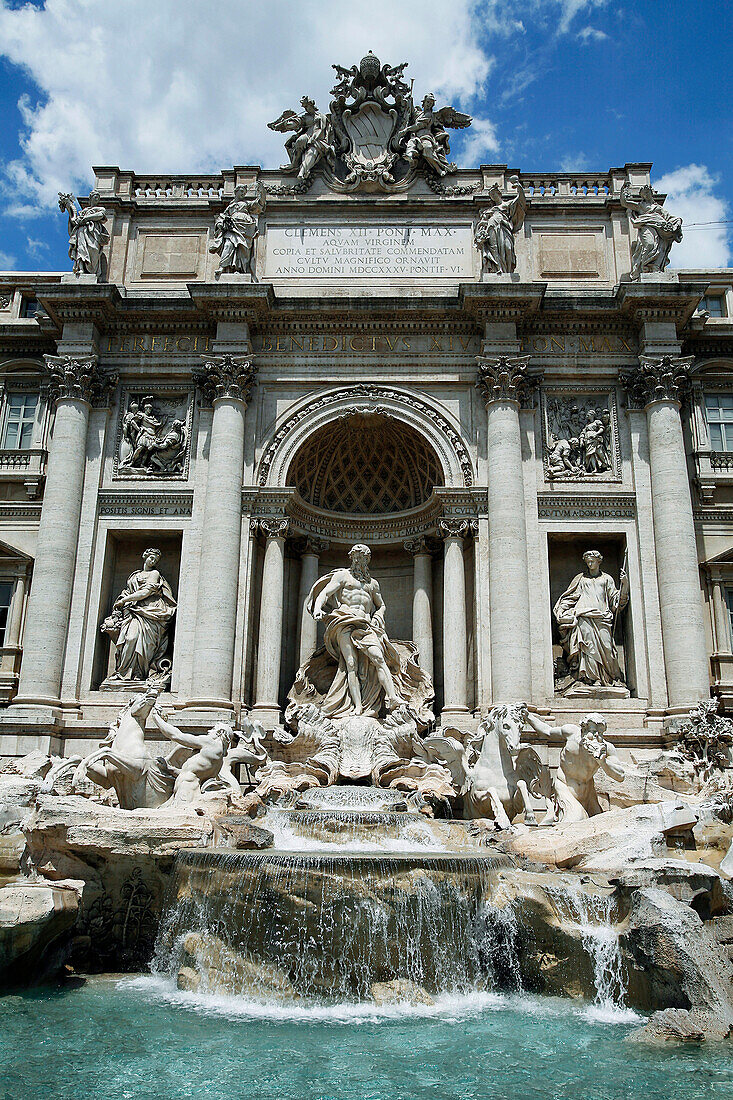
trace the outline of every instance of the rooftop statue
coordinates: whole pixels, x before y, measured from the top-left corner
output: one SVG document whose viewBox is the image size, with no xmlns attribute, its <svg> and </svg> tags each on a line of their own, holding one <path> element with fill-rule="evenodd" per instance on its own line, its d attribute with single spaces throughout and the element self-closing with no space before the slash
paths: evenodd
<svg viewBox="0 0 733 1100">
<path fill-rule="evenodd" d="M 435 111 L 435 97 L 429 92 L 423 99 L 420 109 L 412 106 L 410 120 L 399 136 L 399 140 L 404 144 L 404 154 L 409 163 L 416 166 L 423 160 L 439 177 L 457 171 L 457 165 L 449 163 L 450 147 L 449 136 L 446 128 L 462 129 L 471 125 L 472 117 L 456 110 L 450 105 Z"/>
<path fill-rule="evenodd" d="M 78 276 L 85 275 L 94 275 L 101 278 L 105 276 L 103 247 L 109 243 L 109 233 L 105 225 L 106 211 L 104 207 L 99 205 L 100 196 L 97 191 L 92 191 L 89 196 L 89 205 L 83 209 L 76 209 L 75 199 L 72 194 L 59 193 L 59 209 L 68 215 L 69 248 L 68 253 L 73 265 L 73 273 Z"/>
<path fill-rule="evenodd" d="M 294 110 L 285 110 L 278 119 L 268 124 L 269 129 L 284 133 L 291 132 L 291 136 L 285 141 L 285 147 L 291 163 L 280 167 L 282 171 L 291 174 L 296 174 L 299 180 L 307 180 L 316 166 L 324 157 L 329 164 L 334 162 L 333 133 L 330 115 L 319 110 L 314 101 L 307 96 L 303 96 L 300 101 L 303 111 L 299 116 Z"/>
<path fill-rule="evenodd" d="M 642 187 L 637 197 L 633 197 L 627 185 L 621 191 L 620 200 L 629 212 L 631 224 L 637 229 L 637 239 L 632 248 L 632 268 L 630 274 L 631 280 L 637 280 L 641 274 L 663 272 L 669 264 L 669 256 L 673 243 L 682 241 L 682 219 L 669 213 L 655 198 L 652 188 L 648 184 Z"/>
<path fill-rule="evenodd" d="M 493 274 L 512 274 L 516 269 L 515 234 L 523 224 L 527 207 L 526 195 L 519 179 L 516 175 L 509 178 L 516 190 L 516 194 L 508 199 L 504 197 L 499 187 L 495 184 L 490 191 L 491 206 L 485 207 L 482 211 L 475 229 L 475 242 L 481 249 L 483 254 L 484 270 Z"/>
<path fill-rule="evenodd" d="M 258 215 L 264 211 L 266 198 L 262 187 L 254 198 L 247 200 L 247 189 L 243 187 L 236 187 L 233 199 L 215 221 L 213 239 L 208 251 L 221 256 L 217 276 L 225 273 L 244 274 L 254 274 L 252 267 L 252 255 L 254 243 L 258 232 Z"/>
</svg>

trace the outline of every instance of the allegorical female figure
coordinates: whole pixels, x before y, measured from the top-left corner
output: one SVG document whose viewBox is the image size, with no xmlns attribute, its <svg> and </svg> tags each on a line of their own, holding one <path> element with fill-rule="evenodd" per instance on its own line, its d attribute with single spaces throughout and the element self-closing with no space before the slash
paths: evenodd
<svg viewBox="0 0 733 1100">
<path fill-rule="evenodd" d="M 642 273 L 663 272 L 669 263 L 669 256 L 673 243 L 682 241 L 682 219 L 670 213 L 659 203 L 655 201 L 653 190 L 648 184 L 640 189 L 639 197 L 634 199 L 626 186 L 621 190 L 620 201 L 628 211 L 631 223 L 637 230 L 637 239 L 632 246 L 632 267 L 629 278 L 636 281 Z"/>
<path fill-rule="evenodd" d="M 73 265 L 73 273 L 77 275 L 88 274 L 103 275 L 103 248 L 110 241 L 109 233 L 105 225 L 106 211 L 104 207 L 97 205 L 101 198 L 97 191 L 91 191 L 89 198 L 89 204 L 86 208 L 77 210 L 74 204 L 74 195 L 59 193 L 59 208 L 68 214 L 69 247 L 68 253 Z"/>
<path fill-rule="evenodd" d="M 583 556 L 588 572 L 578 574 L 555 604 L 553 612 L 558 624 L 568 666 L 574 680 L 590 686 L 602 687 L 623 686 L 623 677 L 619 664 L 613 633 L 616 613 L 627 605 L 629 596 L 628 581 L 625 571 L 621 569 L 618 589 L 610 575 L 601 571 L 602 555 L 597 551 L 587 551 Z"/>
<path fill-rule="evenodd" d="M 516 195 L 505 200 L 500 189 L 495 185 L 491 188 L 490 195 L 492 204 L 483 210 L 475 229 L 475 242 L 482 250 L 485 270 L 493 274 L 512 274 L 516 269 L 515 233 L 523 224 L 527 206 L 525 193 L 518 176 L 513 176 L 508 180 L 516 187 Z"/>
<path fill-rule="evenodd" d="M 246 188 L 238 186 L 235 190 L 235 198 L 215 220 L 213 240 L 208 251 L 220 255 L 220 262 L 217 274 L 227 273 L 250 274 L 253 244 L 258 232 L 257 215 L 264 211 L 264 191 L 251 201 L 246 200 Z"/>
<path fill-rule="evenodd" d="M 143 552 L 143 568 L 130 575 L 125 588 L 116 599 L 111 614 L 102 624 L 101 629 L 111 637 L 116 647 L 114 672 L 108 682 L 132 682 L 165 676 L 170 667 L 165 660 L 168 644 L 168 629 L 177 607 L 169 584 L 156 568 L 161 556 L 160 550 L 151 547 Z"/>
</svg>

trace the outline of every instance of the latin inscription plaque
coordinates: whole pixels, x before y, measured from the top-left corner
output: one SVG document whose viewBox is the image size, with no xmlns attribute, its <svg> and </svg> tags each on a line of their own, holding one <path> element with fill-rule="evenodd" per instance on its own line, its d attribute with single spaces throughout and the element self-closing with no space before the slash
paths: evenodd
<svg viewBox="0 0 733 1100">
<path fill-rule="evenodd" d="M 308 277 L 318 279 L 363 278 L 422 278 L 453 279 L 472 278 L 474 274 L 474 250 L 471 226 L 436 226 L 420 225 L 402 226 L 373 224 L 361 225 L 269 227 L 267 231 L 265 278 Z"/>
</svg>

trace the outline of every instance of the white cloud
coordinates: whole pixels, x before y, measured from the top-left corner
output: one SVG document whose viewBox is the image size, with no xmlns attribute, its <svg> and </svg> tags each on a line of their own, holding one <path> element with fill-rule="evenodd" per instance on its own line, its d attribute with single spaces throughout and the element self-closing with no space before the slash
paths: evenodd
<svg viewBox="0 0 733 1100">
<path fill-rule="evenodd" d="M 600 29 L 588 25 L 578 32 L 577 37 L 580 40 L 585 44 L 587 44 L 592 41 L 602 41 L 608 38 L 608 35 Z"/>
<path fill-rule="evenodd" d="M 15 256 L 6 252 L 0 251 L 0 271 L 11 271 L 16 269 L 17 265 L 17 261 Z"/>
<path fill-rule="evenodd" d="M 9 7 L 9 0 L 0 0 L 0 53 L 28 73 L 42 93 L 36 102 L 25 98 L 19 103 L 24 127 L 19 158 L 5 166 L 5 187 L 16 215 L 29 216 L 37 204 L 54 207 L 58 190 L 90 187 L 90 166 L 114 164 L 141 172 L 216 171 L 233 163 L 275 166 L 283 160 L 282 138 L 265 125 L 307 92 L 327 106 L 333 78 L 331 63 L 353 64 L 371 48 L 392 65 L 409 59 L 417 96 L 431 89 L 439 98 L 470 110 L 472 99 L 481 93 L 492 62 L 479 40 L 480 15 L 494 7 L 494 0 L 486 0 L 485 10 L 473 0 L 401 0 L 371 0 L 367 5 L 344 5 L 342 0 L 322 0 L 315 6 L 284 0 L 244 4 L 239 0 L 220 0 L 206 9 L 196 0 L 134 0 L 113 4 L 100 0 L 47 0 L 45 7 Z M 495 137 L 488 121 L 482 124 L 477 147 L 494 148 Z"/>
<path fill-rule="evenodd" d="M 719 181 L 704 165 L 690 164 L 668 173 L 654 182 L 654 189 L 668 195 L 666 205 L 670 211 L 683 219 L 683 241 L 673 246 L 670 257 L 672 267 L 683 268 L 720 268 L 729 266 L 731 253 L 728 237 L 728 226 L 704 224 L 724 221 L 728 215 L 728 208 L 724 200 L 713 193 Z"/>
<path fill-rule="evenodd" d="M 560 159 L 560 170 L 567 172 L 579 172 L 588 170 L 590 167 L 590 161 L 587 155 L 581 152 L 567 154 Z"/>
<path fill-rule="evenodd" d="M 593 9 L 597 9 L 605 6 L 608 0 L 556 0 L 561 12 L 560 23 L 558 29 L 558 33 L 563 34 L 569 32 L 572 23 L 577 15 Z"/>
<path fill-rule="evenodd" d="M 39 239 L 29 237 L 27 240 L 26 250 L 28 255 L 36 259 L 41 259 L 45 253 L 49 253 L 50 247 L 49 242 Z"/>
<path fill-rule="evenodd" d="M 488 119 L 474 118 L 470 129 L 466 131 L 463 140 L 461 161 L 464 165 L 468 166 L 485 162 L 484 158 L 487 153 L 497 154 L 499 149 L 499 144 L 493 124 Z"/>
</svg>

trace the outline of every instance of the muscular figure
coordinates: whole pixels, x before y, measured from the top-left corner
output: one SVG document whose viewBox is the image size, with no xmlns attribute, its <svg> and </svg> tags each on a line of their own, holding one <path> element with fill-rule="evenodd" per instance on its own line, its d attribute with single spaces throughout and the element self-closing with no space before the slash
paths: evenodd
<svg viewBox="0 0 733 1100">
<path fill-rule="evenodd" d="M 156 706 L 151 712 L 151 719 L 163 735 L 176 744 L 191 749 L 198 750 L 182 764 L 175 781 L 172 801 L 187 803 L 193 802 L 201 793 L 202 785 L 210 780 L 219 778 L 226 756 L 234 741 L 234 732 L 231 726 L 225 723 L 218 724 L 202 735 L 185 733 L 164 718 Z"/>
<path fill-rule="evenodd" d="M 336 570 L 317 582 L 308 599 L 308 610 L 316 620 L 327 619 L 325 642 L 326 648 L 345 670 L 348 692 L 356 714 L 368 713 L 375 704 L 375 679 L 378 696 L 380 686 L 384 693 L 386 708 L 391 711 L 406 701 L 398 694 L 388 660 L 391 656 L 399 670 L 399 660 L 387 637 L 384 624 L 385 606 L 378 583 L 369 573 L 370 549 L 363 545 L 355 545 L 349 553 L 350 567 Z M 335 605 L 327 612 L 326 605 L 330 602 Z"/>
<path fill-rule="evenodd" d="M 553 727 L 528 712 L 525 716 L 527 722 L 539 733 L 547 737 L 565 737 L 565 744 L 561 752 L 559 765 L 554 781 L 554 787 L 557 816 L 562 823 L 582 820 L 602 812 L 594 785 L 594 776 L 600 768 L 615 781 L 622 782 L 625 776 L 624 767 L 613 745 L 604 738 L 608 724 L 600 713 L 590 713 L 583 716 L 579 725 L 569 724 Z"/>
</svg>

